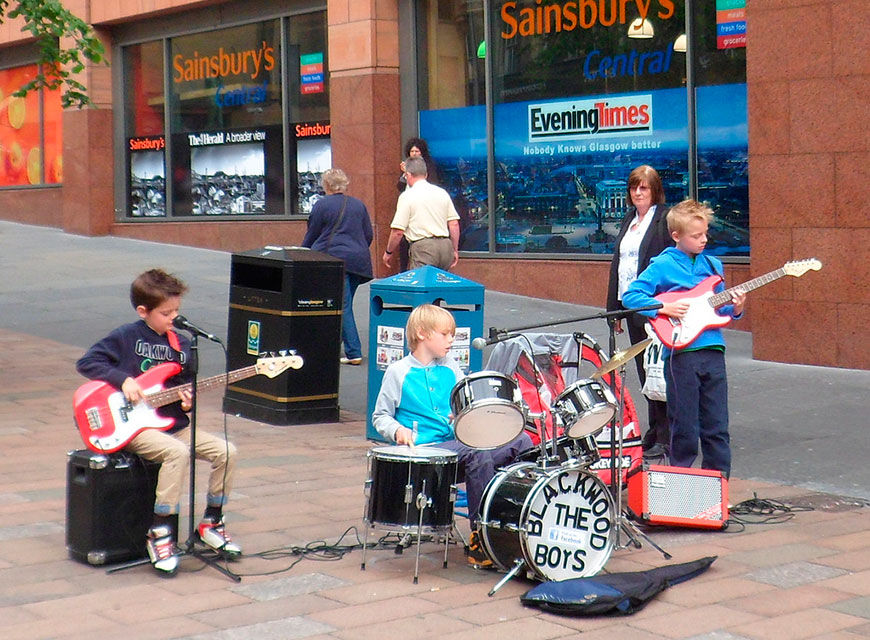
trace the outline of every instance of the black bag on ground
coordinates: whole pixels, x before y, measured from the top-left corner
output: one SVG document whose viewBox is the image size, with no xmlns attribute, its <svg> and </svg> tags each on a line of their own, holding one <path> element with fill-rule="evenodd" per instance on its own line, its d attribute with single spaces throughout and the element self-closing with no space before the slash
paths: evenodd
<svg viewBox="0 0 870 640">
<path fill-rule="evenodd" d="M 706 571 L 717 557 L 713 556 L 690 562 L 665 566 L 645 571 L 604 574 L 592 577 L 542 583 L 521 596 L 522 605 L 538 607 L 547 612 L 570 616 L 628 615 L 639 611 L 656 595 L 668 587 L 695 577 Z"/>
</svg>

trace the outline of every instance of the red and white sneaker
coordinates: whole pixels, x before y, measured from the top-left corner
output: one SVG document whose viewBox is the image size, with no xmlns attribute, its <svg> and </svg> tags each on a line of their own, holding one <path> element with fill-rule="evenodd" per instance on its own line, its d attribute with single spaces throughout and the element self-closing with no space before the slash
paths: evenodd
<svg viewBox="0 0 870 640">
<path fill-rule="evenodd" d="M 163 525 L 153 527 L 149 530 L 146 540 L 146 548 L 153 567 L 161 575 L 165 577 L 170 577 L 176 574 L 179 562 L 175 544 L 170 527 Z"/>
<path fill-rule="evenodd" d="M 198 534 L 201 541 L 209 547 L 232 558 L 237 557 L 242 555 L 242 551 L 239 545 L 233 542 L 229 535 L 225 531 L 223 520 L 216 520 L 212 518 L 203 518 L 198 527 Z"/>
</svg>

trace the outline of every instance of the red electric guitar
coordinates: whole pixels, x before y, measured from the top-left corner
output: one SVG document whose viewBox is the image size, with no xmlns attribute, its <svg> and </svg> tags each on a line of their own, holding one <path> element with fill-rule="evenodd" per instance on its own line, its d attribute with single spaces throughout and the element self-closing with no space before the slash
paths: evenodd
<svg viewBox="0 0 870 640">
<path fill-rule="evenodd" d="M 733 291 L 738 288 L 747 293 L 787 275 L 799 277 L 811 270 L 819 271 L 823 264 L 814 258 L 786 263 L 783 267 L 720 293 L 714 293 L 714 288 L 723 280 L 718 275 L 710 276 L 688 291 L 673 291 L 660 294 L 654 297 L 658 301 L 664 303 L 679 301 L 688 301 L 690 306 L 685 316 L 679 319 L 661 314 L 650 320 L 651 326 L 664 345 L 672 349 L 680 349 L 690 345 L 706 328 L 723 326 L 731 322 L 731 317 L 717 314 L 715 309 L 731 302 Z"/>
<path fill-rule="evenodd" d="M 91 381 L 78 388 L 73 397 L 74 418 L 84 443 L 92 450 L 99 453 L 112 453 L 124 447 L 142 430 L 150 428 L 161 430 L 169 429 L 174 423 L 174 419 L 161 416 L 156 412 L 157 408 L 179 401 L 179 391 L 192 389 L 192 383 L 164 389 L 163 383 L 181 371 L 181 366 L 174 362 L 167 362 L 153 367 L 135 378 L 147 396 L 134 404 L 129 403 L 122 392 L 107 383 L 100 381 Z M 258 375 L 265 375 L 272 378 L 289 369 L 299 369 L 303 363 L 302 357 L 294 355 L 278 357 L 261 358 L 253 365 L 198 381 L 197 392 L 217 388 Z"/>
</svg>

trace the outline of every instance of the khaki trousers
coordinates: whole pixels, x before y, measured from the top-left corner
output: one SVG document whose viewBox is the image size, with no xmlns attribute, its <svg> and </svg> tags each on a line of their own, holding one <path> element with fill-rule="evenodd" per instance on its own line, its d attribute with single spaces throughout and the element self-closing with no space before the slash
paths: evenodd
<svg viewBox="0 0 870 640">
<path fill-rule="evenodd" d="M 190 456 L 190 435 L 191 429 L 188 427 L 172 434 L 155 429 L 146 429 L 139 434 L 126 446 L 125 450 L 140 455 L 145 459 L 162 464 L 158 477 L 154 510 L 156 514 L 163 515 L 178 514 L 180 507 L 180 498 L 183 485 L 189 474 Z M 197 429 L 196 438 L 196 459 L 209 461 L 212 465 L 208 485 L 207 502 L 208 506 L 223 506 L 231 489 L 235 466 L 236 454 L 236 447 L 223 439 Z"/>
<path fill-rule="evenodd" d="M 448 237 L 433 237 L 431 238 L 425 238 L 411 243 L 409 257 L 409 269 L 414 269 L 426 265 L 432 265 L 448 272 L 454 258 L 453 245 L 452 240 Z"/>
</svg>

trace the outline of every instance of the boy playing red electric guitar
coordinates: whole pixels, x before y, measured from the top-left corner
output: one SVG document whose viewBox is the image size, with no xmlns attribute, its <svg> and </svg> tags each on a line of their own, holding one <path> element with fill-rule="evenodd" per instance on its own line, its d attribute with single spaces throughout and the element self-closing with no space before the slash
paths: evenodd
<svg viewBox="0 0 870 640">
<path fill-rule="evenodd" d="M 731 465 L 730 437 L 728 427 L 727 382 L 724 352 L 725 344 L 720 327 L 711 327 L 701 332 L 691 343 L 680 349 L 664 349 L 667 396 L 667 412 L 671 430 L 670 461 L 674 466 L 691 467 L 697 457 L 699 439 L 702 455 L 702 468 L 721 471 L 726 478 L 730 475 Z M 722 261 L 702 253 L 706 245 L 708 228 L 713 216 L 711 209 L 694 200 L 685 200 L 670 210 L 667 217 L 668 229 L 677 246 L 665 249 L 638 277 L 624 293 L 622 301 L 626 308 L 636 308 L 656 304 L 655 296 L 665 292 L 690 290 L 711 275 L 723 276 Z M 664 303 L 658 311 L 641 312 L 650 317 L 660 314 L 678 319 L 685 316 L 690 306 L 687 300 L 679 299 Z M 737 287 L 732 292 L 732 304 L 719 307 L 715 313 L 736 318 L 742 314 L 747 294 Z M 717 293 L 725 290 L 724 280 L 716 286 Z"/>
<path fill-rule="evenodd" d="M 171 331 L 187 286 L 182 281 L 160 269 L 152 269 L 139 275 L 131 285 L 130 298 L 140 320 L 121 326 L 91 347 L 77 363 L 77 372 L 92 380 L 101 380 L 120 390 L 131 404 L 142 401 L 146 394 L 135 378 L 155 365 L 174 361 L 182 366 L 182 372 L 165 382 L 180 384 L 189 382 L 190 340 Z M 189 472 L 190 456 L 190 430 L 187 412 L 191 410 L 191 391 L 179 391 L 179 401 L 157 409 L 161 416 L 175 421 L 166 431 L 153 428 L 142 429 L 123 449 L 161 465 L 157 482 L 153 524 L 148 533 L 146 545 L 153 567 L 164 577 L 176 574 L 178 564 L 173 523 L 177 519 L 182 487 Z M 229 557 L 238 557 L 242 550 L 224 531 L 222 508 L 230 491 L 234 474 L 236 450 L 233 444 L 198 429 L 196 436 L 196 457 L 210 461 L 211 466 L 205 514 L 197 529 L 200 539 L 208 546 Z"/>
</svg>

